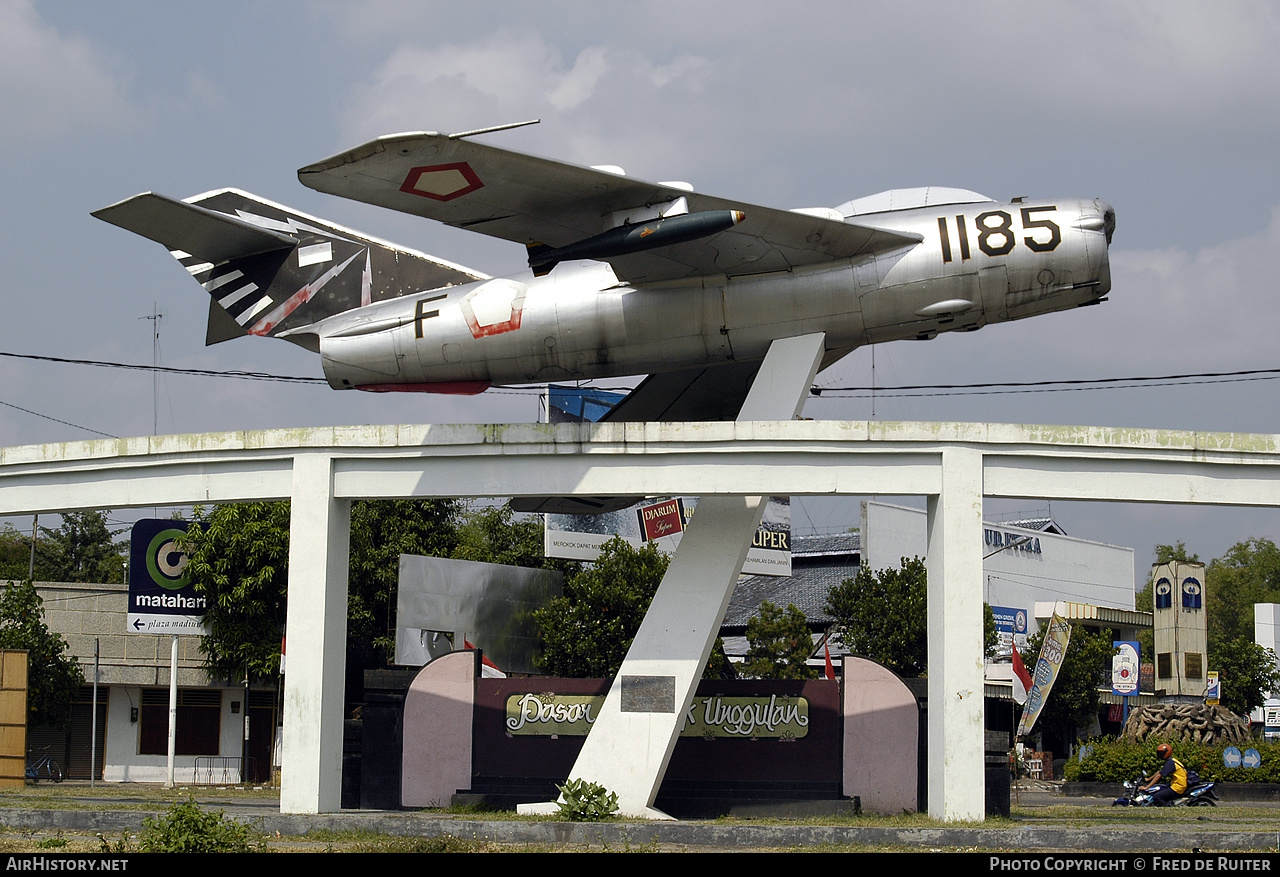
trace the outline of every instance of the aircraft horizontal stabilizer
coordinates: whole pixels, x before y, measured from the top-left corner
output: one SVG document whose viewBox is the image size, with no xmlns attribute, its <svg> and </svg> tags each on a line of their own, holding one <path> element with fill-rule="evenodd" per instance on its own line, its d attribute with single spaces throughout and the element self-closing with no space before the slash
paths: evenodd
<svg viewBox="0 0 1280 877">
<path fill-rule="evenodd" d="M 153 193 L 146 192 L 93 212 L 93 216 L 157 242 L 169 249 L 182 251 L 215 264 L 234 258 L 256 255 L 277 250 L 290 250 L 298 244 L 298 237 L 282 232 L 266 229 L 233 216 Z"/>
<path fill-rule="evenodd" d="M 96 217 L 163 244 L 212 297 L 205 344 L 211 344 L 248 334 L 278 336 L 309 349 L 318 350 L 316 333 L 306 331 L 311 325 L 330 316 L 401 296 L 485 278 L 483 274 L 337 226 L 238 190 L 223 189 L 179 201 L 147 192 L 92 213 Z"/>
</svg>

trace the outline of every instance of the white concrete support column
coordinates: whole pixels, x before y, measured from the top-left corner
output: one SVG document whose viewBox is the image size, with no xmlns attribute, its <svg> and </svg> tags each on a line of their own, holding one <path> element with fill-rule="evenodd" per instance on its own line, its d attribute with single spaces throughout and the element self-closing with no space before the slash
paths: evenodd
<svg viewBox="0 0 1280 877">
<path fill-rule="evenodd" d="M 287 655 L 283 720 L 281 811 L 287 813 L 335 812 L 340 809 L 350 518 L 350 500 L 335 499 L 332 487 L 332 458 L 326 454 L 301 452 L 294 458 L 291 503 L 287 624 Z"/>
<path fill-rule="evenodd" d="M 617 794 L 621 814 L 662 820 L 670 817 L 652 807 L 695 690 L 709 657 L 728 603 L 764 509 L 764 497 L 719 495 L 700 498 L 691 521 L 569 776 L 599 784 Z M 792 419 L 800 412 L 823 354 L 823 334 L 774 342 L 739 414 L 738 421 Z M 555 804 L 520 805 L 520 813 L 555 812 Z"/>
<path fill-rule="evenodd" d="M 928 812 L 931 817 L 948 821 L 979 821 L 984 819 L 984 713 L 982 533 L 983 462 L 980 450 L 956 447 L 942 450 L 941 493 L 927 498 L 928 744 Z"/>
</svg>

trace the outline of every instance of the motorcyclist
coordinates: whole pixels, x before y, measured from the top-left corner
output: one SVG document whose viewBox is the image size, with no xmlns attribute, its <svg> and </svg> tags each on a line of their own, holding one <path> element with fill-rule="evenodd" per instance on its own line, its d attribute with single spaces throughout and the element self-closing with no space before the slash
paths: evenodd
<svg viewBox="0 0 1280 877">
<path fill-rule="evenodd" d="M 1161 768 L 1151 775 L 1139 788 L 1144 791 L 1162 781 L 1164 785 L 1153 794 L 1152 804 L 1156 806 L 1167 806 L 1187 792 L 1189 786 L 1187 770 L 1181 762 L 1172 756 L 1172 747 L 1168 744 L 1162 743 L 1157 746 L 1156 753 L 1159 758 L 1164 759 L 1164 763 Z"/>
</svg>

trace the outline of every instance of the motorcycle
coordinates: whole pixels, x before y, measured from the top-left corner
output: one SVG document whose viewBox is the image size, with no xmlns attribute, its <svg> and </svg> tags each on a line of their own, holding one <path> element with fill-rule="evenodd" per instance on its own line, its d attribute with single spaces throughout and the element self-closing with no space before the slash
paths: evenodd
<svg viewBox="0 0 1280 877">
<path fill-rule="evenodd" d="M 1215 783 L 1211 781 L 1202 781 L 1194 771 L 1188 771 L 1188 790 L 1165 806 L 1215 806 L 1218 799 L 1214 791 Z M 1147 789 L 1140 789 L 1145 777 L 1140 775 L 1136 780 L 1123 782 L 1126 793 L 1115 800 L 1112 806 L 1158 806 L 1154 801 L 1155 794 L 1166 787 L 1167 783 L 1158 783 Z"/>
</svg>

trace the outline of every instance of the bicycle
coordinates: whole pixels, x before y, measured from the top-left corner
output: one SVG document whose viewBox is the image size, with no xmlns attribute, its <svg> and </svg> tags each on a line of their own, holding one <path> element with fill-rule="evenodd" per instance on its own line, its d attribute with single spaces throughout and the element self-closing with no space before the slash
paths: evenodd
<svg viewBox="0 0 1280 877">
<path fill-rule="evenodd" d="M 63 774 L 59 766 L 48 753 L 49 745 L 38 750 L 41 754 L 37 757 L 35 753 L 29 752 L 26 760 L 25 773 L 26 779 L 38 783 L 41 777 L 42 770 L 44 778 L 59 784 L 63 779 Z"/>
</svg>

